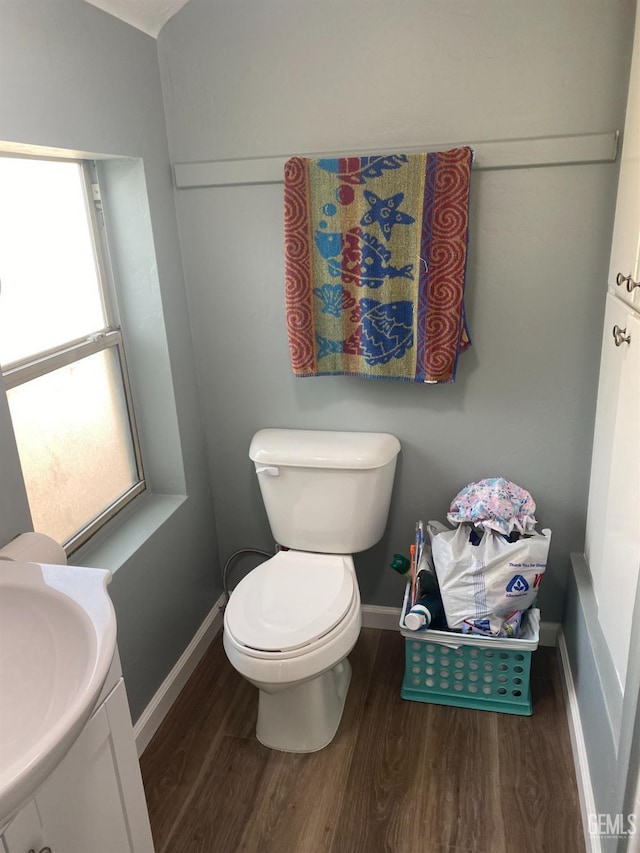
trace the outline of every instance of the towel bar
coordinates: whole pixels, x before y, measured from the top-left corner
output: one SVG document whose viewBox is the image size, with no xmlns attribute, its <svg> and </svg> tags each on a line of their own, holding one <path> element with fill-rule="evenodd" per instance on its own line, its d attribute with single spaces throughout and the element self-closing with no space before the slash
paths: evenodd
<svg viewBox="0 0 640 853">
<path fill-rule="evenodd" d="M 468 144 L 474 151 L 473 169 L 492 170 L 604 162 L 614 162 L 617 156 L 619 131 L 605 133 L 476 142 L 443 143 L 373 151 L 350 151 L 349 155 L 356 156 L 442 150 Z M 221 186 L 275 184 L 283 182 L 283 167 L 289 156 L 268 157 L 177 163 L 173 166 L 176 189 L 186 189 Z M 344 152 L 300 154 L 314 158 L 344 156 Z"/>
</svg>

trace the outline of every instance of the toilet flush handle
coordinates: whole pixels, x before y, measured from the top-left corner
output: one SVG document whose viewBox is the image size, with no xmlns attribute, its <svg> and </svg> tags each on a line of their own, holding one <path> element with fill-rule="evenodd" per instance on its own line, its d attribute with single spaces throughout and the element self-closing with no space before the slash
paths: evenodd
<svg viewBox="0 0 640 853">
<path fill-rule="evenodd" d="M 268 476 L 275 477 L 279 476 L 280 472 L 280 468 L 273 466 L 260 466 L 255 469 L 257 474 L 264 474 Z"/>
</svg>

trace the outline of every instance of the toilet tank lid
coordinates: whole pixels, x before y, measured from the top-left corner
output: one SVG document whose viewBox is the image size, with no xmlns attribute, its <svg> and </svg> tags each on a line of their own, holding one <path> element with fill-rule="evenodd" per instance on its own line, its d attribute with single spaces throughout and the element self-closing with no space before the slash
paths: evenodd
<svg viewBox="0 0 640 853">
<path fill-rule="evenodd" d="M 392 461 L 401 449 L 399 440 L 391 434 L 379 433 L 281 429 L 263 429 L 256 433 L 250 445 L 249 456 L 256 463 L 285 466 L 351 469 L 371 469 L 381 467 Z"/>
</svg>

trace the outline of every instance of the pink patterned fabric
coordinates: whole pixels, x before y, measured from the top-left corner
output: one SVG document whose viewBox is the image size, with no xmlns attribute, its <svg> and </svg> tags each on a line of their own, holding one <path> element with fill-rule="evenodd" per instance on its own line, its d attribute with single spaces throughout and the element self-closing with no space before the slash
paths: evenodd
<svg viewBox="0 0 640 853">
<path fill-rule="evenodd" d="M 447 517 L 450 523 L 455 524 L 467 522 L 486 529 L 491 529 L 503 534 L 508 535 L 514 531 L 521 533 L 529 533 L 534 531 L 536 523 L 535 513 L 536 505 L 530 493 L 517 485 L 502 478 L 490 478 L 468 484 L 453 500 Z"/>
</svg>

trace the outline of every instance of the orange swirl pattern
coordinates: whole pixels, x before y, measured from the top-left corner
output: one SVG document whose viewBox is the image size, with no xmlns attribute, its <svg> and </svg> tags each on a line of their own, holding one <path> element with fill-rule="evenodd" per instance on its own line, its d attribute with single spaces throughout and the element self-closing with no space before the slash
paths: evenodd
<svg viewBox="0 0 640 853">
<path fill-rule="evenodd" d="M 308 209 L 309 191 L 308 162 L 298 156 L 288 160 L 284 168 L 284 220 L 285 242 L 285 292 L 287 331 L 293 371 L 296 375 L 312 375 L 316 368 L 312 270 L 311 256 L 312 240 L 310 229 L 311 218 Z"/>
<path fill-rule="evenodd" d="M 424 382 L 453 382 L 459 352 L 470 344 L 464 325 L 463 299 L 466 264 L 468 225 L 468 201 L 470 181 L 471 151 L 467 147 L 439 154 L 435 187 L 431 243 L 428 305 L 424 359 Z"/>
</svg>

